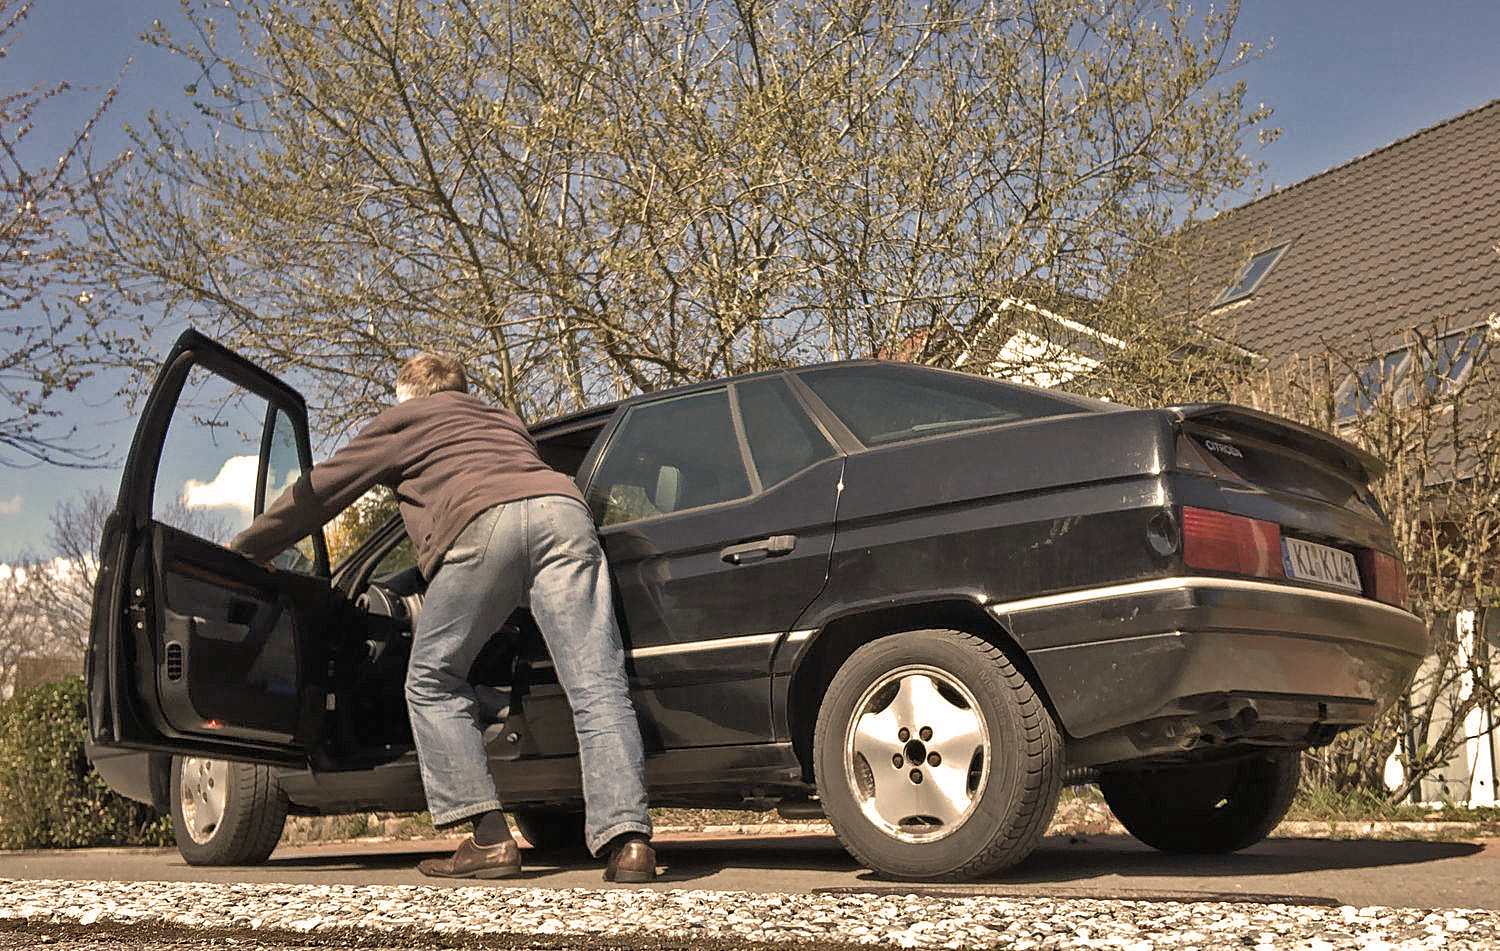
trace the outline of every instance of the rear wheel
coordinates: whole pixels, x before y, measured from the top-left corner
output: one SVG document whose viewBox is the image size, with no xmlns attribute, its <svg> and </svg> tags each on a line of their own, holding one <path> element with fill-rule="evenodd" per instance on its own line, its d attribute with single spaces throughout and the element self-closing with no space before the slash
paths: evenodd
<svg viewBox="0 0 1500 951">
<path fill-rule="evenodd" d="M 818 790 L 828 818 L 850 854 L 880 874 L 903 879 L 962 879 L 988 874 L 1018 863 L 1035 848 L 1055 807 L 1061 783 L 1061 747 L 1055 724 L 1033 689 L 1000 649 L 977 637 L 952 630 L 924 630 L 891 635 L 857 649 L 834 676 L 820 709 L 814 740 L 814 761 Z"/>
<path fill-rule="evenodd" d="M 582 850 L 585 846 L 584 813 L 571 811 L 561 811 L 512 810 L 512 817 L 518 830 L 531 846 L 538 851 L 545 852 Z"/>
<path fill-rule="evenodd" d="M 1110 772 L 1101 776 L 1099 786 L 1107 804 L 1129 832 L 1144 843 L 1162 851 L 1185 853 L 1228 853 L 1252 846 L 1267 837 L 1289 810 L 1301 775 L 1300 753 L 1263 754 L 1224 762 L 1147 770 Z"/>
<path fill-rule="evenodd" d="M 183 858 L 191 865 L 251 865 L 263 862 L 275 848 L 283 829 L 288 802 L 270 767 L 190 756 L 173 756 L 171 779 L 171 805 L 174 839 Z"/>
</svg>

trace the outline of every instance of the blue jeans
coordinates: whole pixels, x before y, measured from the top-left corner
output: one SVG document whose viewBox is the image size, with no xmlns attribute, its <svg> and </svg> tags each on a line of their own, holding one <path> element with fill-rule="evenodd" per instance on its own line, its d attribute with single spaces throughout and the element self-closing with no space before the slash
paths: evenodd
<svg viewBox="0 0 1500 951">
<path fill-rule="evenodd" d="M 480 651 L 516 608 L 528 605 L 542 633 L 573 714 L 580 753 L 587 845 L 595 855 L 615 836 L 629 831 L 650 835 L 641 734 L 628 692 L 622 643 L 614 616 L 608 570 L 590 514 L 580 502 L 564 496 L 544 496 L 497 505 L 477 515 L 452 544 L 428 588 L 414 634 L 405 688 L 425 792 L 434 824 L 445 825 L 502 808 L 486 754 L 475 692 L 466 677 Z"/>
</svg>

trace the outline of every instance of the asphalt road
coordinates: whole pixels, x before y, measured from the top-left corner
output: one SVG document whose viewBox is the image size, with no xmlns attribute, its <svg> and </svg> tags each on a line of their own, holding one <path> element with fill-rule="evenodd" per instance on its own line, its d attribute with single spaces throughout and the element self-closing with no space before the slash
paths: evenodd
<svg viewBox="0 0 1500 951">
<path fill-rule="evenodd" d="M 1236 855 L 1208 857 L 1165 855 L 1120 835 L 1048 838 L 1026 862 L 1000 877 L 961 885 L 917 885 L 880 879 L 854 863 L 830 834 L 755 834 L 676 832 L 656 839 L 662 875 L 652 888 L 797 893 L 841 891 L 1117 899 L 1296 901 L 1300 903 L 1398 907 L 1500 909 L 1500 838 L 1450 842 L 1273 838 Z M 417 859 L 447 853 L 457 840 L 371 841 L 280 847 L 266 864 L 257 867 L 201 868 L 186 865 L 174 849 L 91 849 L 0 853 L 0 879 L 395 884 L 444 884 L 416 872 Z M 601 888 L 601 864 L 583 854 L 527 854 L 526 873 L 519 879 L 480 883 L 492 887 Z"/>
</svg>

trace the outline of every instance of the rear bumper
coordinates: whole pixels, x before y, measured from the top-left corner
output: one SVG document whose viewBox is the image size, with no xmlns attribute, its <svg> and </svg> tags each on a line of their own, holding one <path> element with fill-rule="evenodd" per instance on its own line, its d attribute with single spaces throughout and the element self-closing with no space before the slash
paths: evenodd
<svg viewBox="0 0 1500 951">
<path fill-rule="evenodd" d="M 1069 741 L 1070 764 L 1092 765 L 1151 756 L 1194 753 L 1231 743 L 1304 746 L 1325 742 L 1340 730 L 1370 721 L 1404 690 L 1429 647 L 1426 625 L 1409 612 L 1356 596 L 1271 582 L 1195 577 L 1161 579 L 995 605 L 989 609 L 1025 649 Z"/>
</svg>

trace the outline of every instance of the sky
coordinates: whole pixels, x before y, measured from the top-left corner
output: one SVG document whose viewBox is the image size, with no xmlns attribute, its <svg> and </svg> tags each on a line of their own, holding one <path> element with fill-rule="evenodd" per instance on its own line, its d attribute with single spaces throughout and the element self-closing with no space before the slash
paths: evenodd
<svg viewBox="0 0 1500 951">
<path fill-rule="evenodd" d="M 1250 153 L 1265 164 L 1265 185 L 1291 185 L 1500 97 L 1500 56 L 1495 56 L 1495 38 L 1500 36 L 1500 1 L 1486 0 L 1244 0 L 1236 30 L 1238 38 L 1269 49 L 1239 71 L 1250 103 L 1264 103 L 1274 110 L 1271 124 L 1283 130 L 1276 141 Z M 121 93 L 107 124 L 137 121 L 149 107 L 180 102 L 182 87 L 194 78 L 178 64 L 146 46 L 138 37 L 157 16 L 171 23 L 179 0 L 33 0 L 33 12 L 0 65 L 0 89 L 13 90 L 38 82 L 68 81 L 76 87 L 67 108 L 47 111 L 57 128 L 39 127 L 36 142 L 61 141 L 63 131 L 85 117 L 104 90 L 119 77 Z M 21 470 L 0 467 L 0 562 L 23 552 L 48 555 L 49 520 L 57 505 L 90 490 L 115 491 L 134 423 L 133 409 L 100 388 L 66 404 L 67 422 L 77 427 L 80 443 L 105 452 L 104 468 L 80 470 L 45 465 Z M 111 132 L 104 128 L 99 139 L 107 146 Z"/>
</svg>

